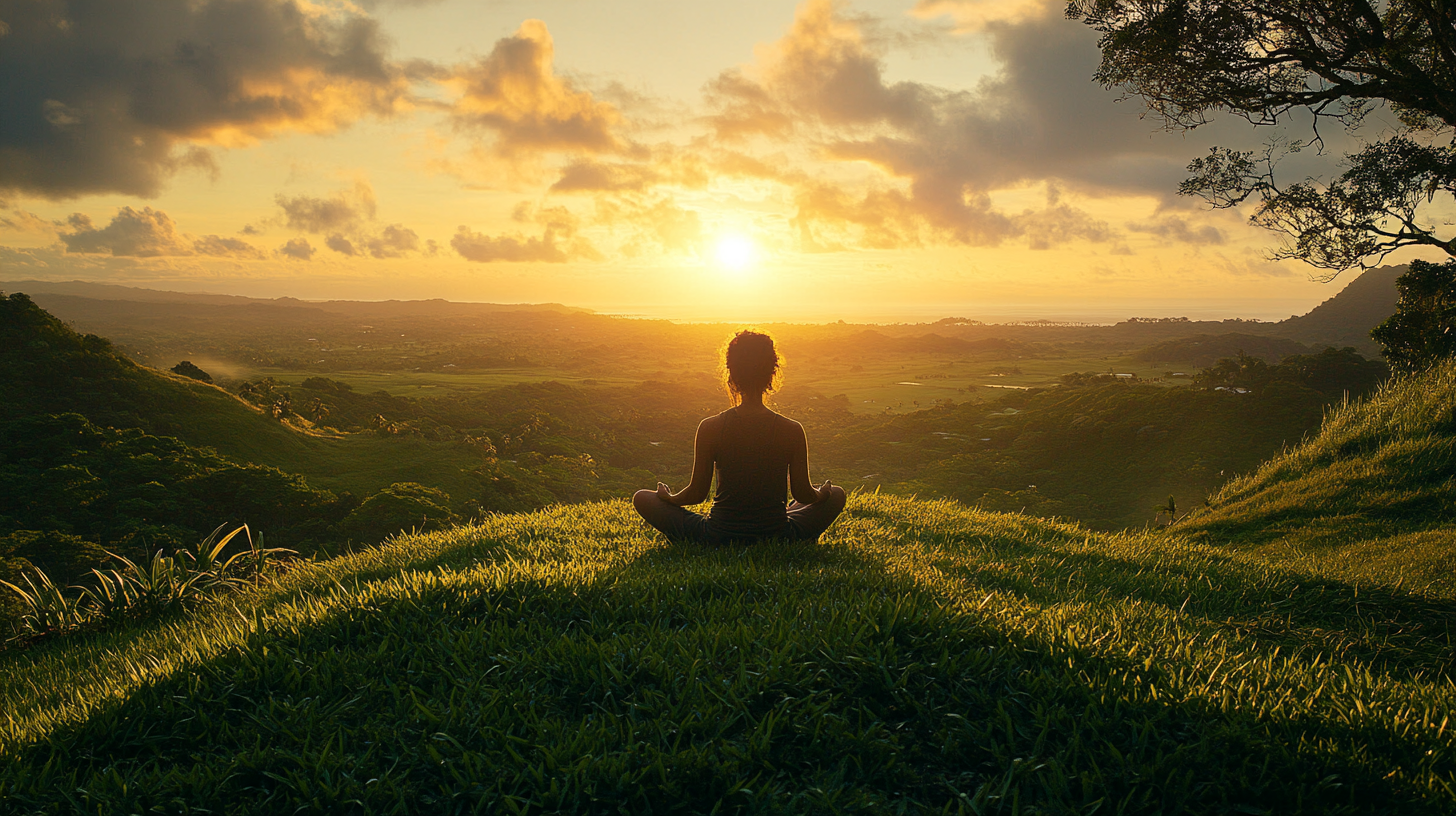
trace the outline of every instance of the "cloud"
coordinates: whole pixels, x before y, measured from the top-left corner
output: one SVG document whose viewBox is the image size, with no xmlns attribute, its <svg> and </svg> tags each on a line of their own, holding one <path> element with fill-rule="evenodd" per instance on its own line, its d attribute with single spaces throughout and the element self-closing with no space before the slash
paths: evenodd
<svg viewBox="0 0 1456 816">
<path fill-rule="evenodd" d="M 111 0 L 86 4 L 58 0 L 5 3 L 4 19 L 9 29 L 0 52 L 0 162 L 0 188 L 58 200 L 97 192 L 154 196 L 169 176 L 188 167 L 216 174 L 218 165 L 208 147 L 240 147 L 282 132 L 330 132 L 366 115 L 388 115 L 409 106 L 408 79 L 385 56 L 384 38 L 375 21 L 361 15 L 300 0 Z"/>
<path fill-rule="evenodd" d="M 421 242 L 417 233 L 399 224 L 393 224 L 384 228 L 380 234 L 367 240 L 365 244 L 370 255 L 376 258 L 399 258 L 410 252 L 419 251 Z"/>
<path fill-rule="evenodd" d="M 1018 235 L 1025 236 L 1032 250 L 1045 250 L 1077 239 L 1093 242 L 1108 242 L 1118 237 L 1118 233 L 1105 222 L 1094 219 L 1085 212 L 1062 203 L 1037 211 L 1027 211 L 1015 220 Z"/>
<path fill-rule="evenodd" d="M 240 239 L 224 237 L 216 235 L 207 235 L 193 241 L 193 248 L 196 253 L 204 255 L 235 258 L 258 259 L 265 257 L 263 252 L 249 243 Z"/>
<path fill-rule="evenodd" d="M 928 19 L 947 15 L 954 20 L 958 31 L 963 32 L 977 31 L 997 23 L 1019 23 L 1031 19 L 1045 18 L 1065 7 L 1065 3 L 1046 0 L 919 0 L 911 12 L 914 16 Z"/>
<path fill-rule="evenodd" d="M 365 221 L 374 219 L 377 208 L 376 198 L 371 186 L 361 181 L 356 184 L 352 191 L 341 191 L 327 198 L 302 195 L 289 197 L 279 194 L 275 196 L 275 201 L 284 213 L 286 225 L 290 228 L 317 234 L 334 231 L 352 231 L 361 228 Z"/>
<path fill-rule="evenodd" d="M 458 254 L 470 261 L 486 263 L 499 261 L 563 263 L 570 260 L 599 260 L 603 257 L 588 241 L 576 235 L 580 220 L 564 207 L 550 207 L 533 210 L 527 205 L 518 205 L 512 213 L 516 220 L 530 219 L 545 226 L 541 237 L 530 237 L 519 234 L 494 237 L 473 231 L 462 225 L 449 242 Z"/>
<path fill-rule="evenodd" d="M 240 259 L 262 259 L 266 254 L 245 240 L 212 234 L 194 238 L 179 233 L 172 218 L 164 212 L 147 207 L 140 208 L 121 207 L 105 228 L 96 228 L 89 216 L 76 212 L 66 221 L 69 231 L 62 231 L 59 235 L 67 253 L 82 254 L 103 254 L 119 257 L 151 258 L 199 255 Z"/>
<path fill-rule="evenodd" d="M 550 191 L 566 193 L 641 191 L 660 180 L 659 174 L 647 165 L 609 164 L 586 160 L 571 163 L 563 169 L 557 181 L 552 184 Z"/>
<path fill-rule="evenodd" d="M 1225 243 L 1225 234 L 1214 225 L 1191 225 L 1183 218 L 1176 216 L 1165 216 L 1150 222 L 1142 223 L 1130 223 L 1126 226 L 1131 231 L 1145 233 L 1170 241 L 1196 245 L 1216 245 Z"/>
<path fill-rule="evenodd" d="M 518 262 L 533 261 L 555 263 L 564 263 L 569 259 L 567 254 L 558 246 L 553 232 L 549 228 L 541 238 L 514 236 L 493 237 L 472 231 L 462 225 L 451 240 L 451 245 L 462 257 L 475 262 L 492 262 L 499 261 Z"/>
<path fill-rule="evenodd" d="M 758 49 L 753 64 L 723 73 L 707 86 L 708 122 L 718 143 L 740 144 L 738 164 L 747 172 L 766 146 L 794 153 L 794 172 L 762 167 L 791 189 L 796 211 L 792 219 L 803 248 L 811 250 L 859 246 L 889 248 L 946 242 L 984 247 L 1015 239 L 1042 248 L 1073 240 L 1114 241 L 1116 230 L 1054 200 L 1044 210 L 1013 215 L 992 204 L 992 193 L 1048 182 L 1080 195 L 1151 195 L 1166 200 L 1182 176 L 1189 143 L 1153 139 L 1134 105 L 1117 105 L 1114 93 L 1097 87 L 1090 79 L 1100 60 L 1094 31 L 1048 12 L 1048 3 L 925 2 L 917 10 L 923 16 L 953 13 L 961 20 L 994 10 L 983 22 L 986 39 L 1003 69 L 970 91 L 953 91 L 922 83 L 886 79 L 883 46 L 865 35 L 861 23 L 842 17 L 832 0 L 805 0 L 784 37 Z M 615 180 L 584 172 L 563 175 L 563 181 Z"/>
<path fill-rule="evenodd" d="M 56 233 L 56 224 L 41 218 L 34 213 L 16 209 L 8 216 L 0 216 L 0 227 L 18 232 L 45 235 L 52 235 Z"/>
<path fill-rule="evenodd" d="M 67 222 L 72 231 L 60 233 L 60 238 L 69 253 L 108 254 L 115 256 L 149 257 L 193 255 L 193 247 L 177 233 L 173 220 L 164 212 L 147 207 L 138 210 L 131 207 L 122 207 L 106 227 L 97 230 L 88 216 L 78 213 L 72 215 Z"/>
<path fill-rule="evenodd" d="M 307 239 L 299 237 L 290 240 L 276 250 L 278 254 L 298 260 L 307 261 L 311 260 L 316 251 Z"/>
<path fill-rule="evenodd" d="M 274 199 L 283 212 L 284 225 L 289 228 L 315 234 L 326 234 L 325 246 L 344 255 L 361 257 L 366 255 L 379 259 L 399 258 L 428 247 L 415 230 L 397 223 L 378 228 L 375 223 L 378 205 L 373 188 L 361 179 L 352 189 L 340 191 L 326 197 L 302 195 L 294 196 L 276 195 Z M 306 254 L 284 253 L 307 261 L 313 251 L 305 240 Z"/>
<path fill-rule="evenodd" d="M 538 20 L 526 20 L 515 35 L 497 41 L 489 56 L 459 67 L 440 80 L 459 94 L 451 107 L 451 119 L 462 129 L 487 131 L 495 136 L 490 151 L 505 158 L 528 157 L 551 152 L 598 154 L 621 152 L 628 144 L 615 132 L 623 119 L 617 108 L 575 88 L 572 83 L 556 75 L 553 69 L 554 43 L 545 23 Z"/>
<path fill-rule="evenodd" d="M 329 235 L 325 241 L 325 245 L 336 252 L 349 256 L 357 256 L 361 253 L 350 240 L 341 234 L 335 233 Z"/>
</svg>

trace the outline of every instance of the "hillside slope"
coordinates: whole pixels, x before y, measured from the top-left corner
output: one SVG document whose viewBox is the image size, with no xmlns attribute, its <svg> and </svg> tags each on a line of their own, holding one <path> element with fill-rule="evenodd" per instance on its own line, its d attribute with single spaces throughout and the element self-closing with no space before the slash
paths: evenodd
<svg viewBox="0 0 1456 816">
<path fill-rule="evenodd" d="M 714 549 L 669 545 L 648 533 L 624 501 L 489 518 L 480 525 L 420 536 L 292 572 L 271 588 L 200 615 L 0 655 L 0 787 L 14 813 L 141 812 L 177 804 L 220 812 L 629 812 L 1444 813 L 1456 806 L 1456 729 L 1449 728 L 1451 596 L 1348 583 L 1292 571 L 1174 536 L 1089 534 L 1081 528 L 958 506 L 860 494 L 821 544 Z"/>
<path fill-rule="evenodd" d="M 414 481 L 443 488 L 454 495 L 467 495 L 473 486 L 464 474 L 479 465 L 479 455 L 461 446 L 414 439 L 381 438 L 359 435 L 343 437 L 306 434 L 266 416 L 220 388 L 173 374 L 139 366 L 116 352 L 105 338 L 76 333 L 21 294 L 0 297 L 0 400 L 11 417 L 77 412 L 101 426 L 144 429 L 155 434 L 175 437 L 191 445 L 210 447 L 227 456 L 305 476 L 315 486 L 367 494 L 399 481 Z"/>
<path fill-rule="evenodd" d="M 1392 570 L 1433 577 L 1452 574 L 1456 560 L 1456 361 L 1450 361 L 1424 374 L 1392 382 L 1367 399 L 1332 410 L 1319 434 L 1263 464 L 1256 472 L 1230 482 L 1209 499 L 1209 508 L 1187 521 L 1186 531 L 1204 540 L 1274 549 L 1284 557 L 1326 559 L 1344 575 L 1387 574 Z"/>
<path fill-rule="evenodd" d="M 1365 271 L 1334 295 L 1304 315 L 1294 316 L 1277 324 L 1272 330 L 1275 335 L 1311 344 L 1326 344 L 1336 347 L 1352 346 L 1367 357 L 1376 358 L 1381 354 L 1381 346 L 1370 337 L 1369 332 L 1394 313 L 1398 296 L 1395 287 L 1395 279 L 1404 273 L 1408 267 L 1401 265 L 1375 268 Z"/>
</svg>

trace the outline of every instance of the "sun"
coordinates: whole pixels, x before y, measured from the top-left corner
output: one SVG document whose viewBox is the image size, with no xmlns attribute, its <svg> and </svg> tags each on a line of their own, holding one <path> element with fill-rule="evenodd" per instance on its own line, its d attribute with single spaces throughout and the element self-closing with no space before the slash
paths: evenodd
<svg viewBox="0 0 1456 816">
<path fill-rule="evenodd" d="M 718 264 L 725 269 L 736 272 L 744 271 L 754 264 L 757 259 L 758 251 L 754 242 L 748 237 L 738 234 L 728 234 L 719 238 L 715 250 L 715 256 Z"/>
</svg>

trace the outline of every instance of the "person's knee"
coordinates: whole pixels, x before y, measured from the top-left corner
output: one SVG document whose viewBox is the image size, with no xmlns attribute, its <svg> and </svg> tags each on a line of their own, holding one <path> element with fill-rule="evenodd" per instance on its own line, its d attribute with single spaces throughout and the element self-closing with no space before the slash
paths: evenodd
<svg viewBox="0 0 1456 816">
<path fill-rule="evenodd" d="M 658 499 L 656 491 L 643 489 L 636 492 L 633 496 L 633 504 L 635 509 L 641 514 Z"/>
<path fill-rule="evenodd" d="M 831 494 L 828 498 L 832 506 L 836 508 L 836 512 L 844 508 L 847 501 L 847 493 L 843 488 L 837 485 L 830 485 Z"/>
</svg>

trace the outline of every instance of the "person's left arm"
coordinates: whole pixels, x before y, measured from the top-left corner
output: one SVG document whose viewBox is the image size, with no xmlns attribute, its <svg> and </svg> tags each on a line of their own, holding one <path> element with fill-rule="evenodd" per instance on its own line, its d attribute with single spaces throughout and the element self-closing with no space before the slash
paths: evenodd
<svg viewBox="0 0 1456 816">
<path fill-rule="evenodd" d="M 802 427 L 796 421 L 793 425 L 793 437 L 790 442 L 792 452 L 789 467 L 789 487 L 792 498 L 801 504 L 812 504 L 827 498 L 830 494 L 831 483 L 827 479 L 817 489 L 813 486 L 810 479 L 807 461 L 807 439 Z"/>
</svg>

